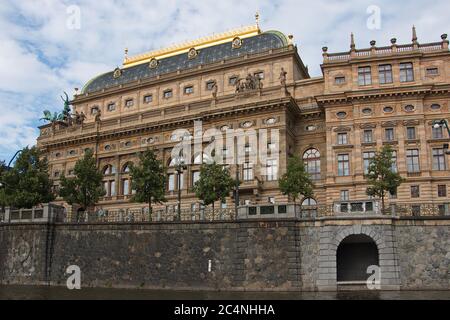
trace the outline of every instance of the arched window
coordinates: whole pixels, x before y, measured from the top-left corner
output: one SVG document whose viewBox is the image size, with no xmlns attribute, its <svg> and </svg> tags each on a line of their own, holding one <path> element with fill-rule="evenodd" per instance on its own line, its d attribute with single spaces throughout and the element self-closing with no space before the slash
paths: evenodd
<svg viewBox="0 0 450 320">
<path fill-rule="evenodd" d="M 302 205 L 302 217 L 316 217 L 317 215 L 317 203 L 315 199 L 311 198 L 307 198 L 303 200 Z"/>
<path fill-rule="evenodd" d="M 302 205 L 303 206 L 316 206 L 317 204 L 316 200 L 312 198 L 307 198 L 303 200 Z"/>
<path fill-rule="evenodd" d="M 106 165 L 103 169 L 103 175 L 111 175 L 116 173 L 116 168 L 112 165 Z"/>
<path fill-rule="evenodd" d="M 212 161 L 211 157 L 203 153 L 198 153 L 198 154 L 194 156 L 194 164 L 203 164 L 212 163 Z"/>
<path fill-rule="evenodd" d="M 130 173 L 130 171 L 132 163 L 130 162 L 129 162 L 125 164 L 122 169 L 122 173 Z"/>
<path fill-rule="evenodd" d="M 321 165 L 320 152 L 316 149 L 312 148 L 310 149 L 309 149 L 304 153 L 303 158 L 305 164 L 306 170 L 310 175 L 312 180 L 320 180 L 321 178 Z"/>
</svg>

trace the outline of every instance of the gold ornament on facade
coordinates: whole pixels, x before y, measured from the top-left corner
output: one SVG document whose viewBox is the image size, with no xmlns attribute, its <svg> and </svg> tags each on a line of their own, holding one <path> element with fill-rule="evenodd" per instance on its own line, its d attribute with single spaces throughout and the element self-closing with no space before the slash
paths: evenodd
<svg viewBox="0 0 450 320">
<path fill-rule="evenodd" d="M 238 49 L 242 47 L 243 42 L 241 38 L 237 37 L 233 39 L 232 44 L 232 48 L 234 49 Z"/>
<path fill-rule="evenodd" d="M 114 79 L 120 78 L 122 75 L 122 70 L 120 68 L 116 68 L 113 75 Z"/>
<path fill-rule="evenodd" d="M 188 52 L 188 59 L 190 60 L 194 59 L 198 56 L 199 52 L 194 48 L 191 48 Z"/>
<path fill-rule="evenodd" d="M 157 68 L 159 63 L 158 60 L 157 60 L 153 58 L 153 60 L 152 58 L 149 64 L 149 68 L 151 69 L 153 69 Z"/>
</svg>

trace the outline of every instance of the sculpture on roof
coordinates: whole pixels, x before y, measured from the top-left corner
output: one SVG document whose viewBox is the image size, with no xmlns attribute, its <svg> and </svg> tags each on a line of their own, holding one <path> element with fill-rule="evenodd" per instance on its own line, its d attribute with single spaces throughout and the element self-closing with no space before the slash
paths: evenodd
<svg viewBox="0 0 450 320">
<path fill-rule="evenodd" d="M 236 93 L 241 93 L 247 91 L 261 90 L 263 88 L 263 84 L 260 77 L 257 75 L 252 75 L 249 73 L 245 79 L 238 79 L 236 82 Z"/>
</svg>

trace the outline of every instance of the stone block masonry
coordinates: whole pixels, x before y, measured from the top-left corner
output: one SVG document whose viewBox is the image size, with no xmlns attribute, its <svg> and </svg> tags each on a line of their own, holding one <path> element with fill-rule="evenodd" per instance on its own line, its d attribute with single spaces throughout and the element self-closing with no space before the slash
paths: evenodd
<svg viewBox="0 0 450 320">
<path fill-rule="evenodd" d="M 68 275 L 64 274 L 68 266 L 77 264 L 82 270 L 82 287 L 120 287 L 161 289 L 277 291 L 312 291 L 337 289 L 337 247 L 348 235 L 363 234 L 373 239 L 378 248 L 380 265 L 383 273 L 382 284 L 383 289 L 437 289 L 450 290 L 450 220 L 446 219 L 410 219 L 315 220 L 305 221 L 292 220 L 266 221 L 261 220 L 234 222 L 127 224 L 0 224 L 0 283 L 33 285 L 49 283 L 64 286 Z"/>
</svg>

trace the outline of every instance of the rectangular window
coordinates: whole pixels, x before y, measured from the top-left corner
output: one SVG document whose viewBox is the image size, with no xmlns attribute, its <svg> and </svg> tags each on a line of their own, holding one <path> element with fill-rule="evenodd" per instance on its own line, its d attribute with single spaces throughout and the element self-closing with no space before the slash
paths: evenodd
<svg viewBox="0 0 450 320">
<path fill-rule="evenodd" d="M 130 193 L 130 184 L 128 179 L 124 179 L 122 182 L 122 185 L 123 195 L 129 195 Z"/>
<path fill-rule="evenodd" d="M 172 97 L 173 95 L 173 91 L 171 90 L 166 90 L 165 92 L 164 90 L 163 97 L 166 99 L 168 99 Z"/>
<path fill-rule="evenodd" d="M 266 166 L 267 172 L 267 181 L 276 181 L 278 178 L 278 169 L 277 160 L 267 160 L 267 168 Z"/>
<path fill-rule="evenodd" d="M 343 201 L 349 201 L 349 191 L 347 190 L 342 190 L 340 193 L 340 200 Z"/>
<path fill-rule="evenodd" d="M 143 100 L 145 104 L 148 104 L 152 102 L 153 100 L 153 96 L 151 95 L 146 95 Z"/>
<path fill-rule="evenodd" d="M 447 197 L 447 186 L 445 185 L 438 185 L 438 197 Z"/>
<path fill-rule="evenodd" d="M 134 101 L 133 99 L 129 99 L 125 101 L 125 107 L 129 108 L 134 106 Z"/>
<path fill-rule="evenodd" d="M 414 75 L 413 64 L 411 63 L 401 63 L 400 66 L 400 82 L 410 82 L 414 81 Z"/>
<path fill-rule="evenodd" d="M 344 76 L 337 76 L 339 77 L 335 77 L 335 84 L 338 85 L 345 84 L 346 80 Z"/>
<path fill-rule="evenodd" d="M 408 127 L 407 130 L 407 139 L 410 140 L 415 140 L 416 138 L 416 128 L 414 127 Z"/>
<path fill-rule="evenodd" d="M 338 155 L 338 176 L 349 176 L 350 174 L 350 170 L 349 155 L 347 154 L 342 154 Z"/>
<path fill-rule="evenodd" d="M 109 182 L 105 181 L 107 182 L 103 182 L 103 186 L 105 193 L 105 197 L 109 197 L 110 195 L 110 193 Z"/>
<path fill-rule="evenodd" d="M 408 173 L 415 173 L 420 172 L 419 149 L 411 149 L 406 151 L 407 159 L 407 169 Z"/>
<path fill-rule="evenodd" d="M 358 72 L 358 82 L 360 86 L 372 85 L 371 71 L 371 67 L 359 67 Z"/>
<path fill-rule="evenodd" d="M 175 175 L 173 174 L 169 174 L 168 177 L 168 191 L 174 191 L 175 189 Z"/>
<path fill-rule="evenodd" d="M 411 198 L 420 198 L 420 186 L 414 185 L 415 186 L 411 186 Z"/>
<path fill-rule="evenodd" d="M 244 150 L 246 154 L 247 152 L 247 154 L 252 152 L 252 149 L 250 145 L 245 145 Z"/>
<path fill-rule="evenodd" d="M 373 130 L 364 130 L 363 138 L 363 142 L 366 143 L 372 143 L 373 141 Z"/>
<path fill-rule="evenodd" d="M 443 134 L 443 130 L 442 126 L 436 127 L 433 126 L 432 129 L 432 138 L 435 139 L 442 139 L 444 137 Z"/>
<path fill-rule="evenodd" d="M 445 154 L 445 150 L 441 148 L 437 148 L 432 150 L 433 160 L 433 170 L 438 171 L 445 171 L 446 169 L 446 163 Z"/>
<path fill-rule="evenodd" d="M 244 181 L 252 181 L 254 180 L 253 169 L 253 164 L 249 162 L 245 162 L 243 168 L 243 173 Z"/>
<path fill-rule="evenodd" d="M 259 79 L 264 80 L 265 76 L 263 71 L 258 71 L 260 72 L 255 72 L 254 75 L 255 77 L 259 77 Z"/>
<path fill-rule="evenodd" d="M 208 81 L 206 84 L 206 90 L 211 91 L 212 91 L 214 86 L 216 82 L 214 81 Z"/>
<path fill-rule="evenodd" d="M 190 94 L 194 93 L 194 87 L 192 86 L 188 86 L 184 88 L 184 93 L 186 94 Z"/>
<path fill-rule="evenodd" d="M 237 76 L 233 76 L 229 78 L 229 85 L 231 86 L 235 86 L 238 80 L 238 77 Z"/>
<path fill-rule="evenodd" d="M 439 73 L 439 72 L 438 68 L 428 68 L 426 69 L 427 75 L 431 76 L 440 74 Z"/>
<path fill-rule="evenodd" d="M 385 131 L 385 141 L 390 142 L 390 141 L 394 141 L 395 140 L 394 133 L 394 128 L 386 128 Z"/>
<path fill-rule="evenodd" d="M 268 203 L 273 204 L 275 204 L 275 198 L 273 197 L 268 197 Z"/>
<path fill-rule="evenodd" d="M 111 103 L 107 105 L 107 109 L 110 113 L 111 112 L 116 110 L 116 106 L 115 103 Z"/>
<path fill-rule="evenodd" d="M 198 171 L 196 171 L 192 173 L 192 185 L 194 186 L 196 182 L 200 180 L 200 172 Z"/>
<path fill-rule="evenodd" d="M 184 187 L 184 173 L 182 173 L 178 175 L 180 190 L 182 190 Z M 178 189 L 178 186 L 177 187 Z"/>
<path fill-rule="evenodd" d="M 111 181 L 110 184 L 111 192 L 111 196 L 116 196 L 117 192 L 116 194 L 116 183 L 115 181 Z"/>
<path fill-rule="evenodd" d="M 392 66 L 390 65 L 380 65 L 379 68 L 379 80 L 380 84 L 388 84 L 393 82 L 392 70 Z"/>
<path fill-rule="evenodd" d="M 399 172 L 398 171 L 397 160 L 397 151 L 393 150 L 395 151 L 392 151 L 392 160 L 391 158 L 392 162 L 391 171 L 395 173 Z"/>
<path fill-rule="evenodd" d="M 364 152 L 363 155 L 364 175 L 365 174 L 367 175 L 369 173 L 369 169 L 371 161 L 375 156 L 375 152 Z"/>
<path fill-rule="evenodd" d="M 348 143 L 348 137 L 347 133 L 338 133 L 338 145 L 347 145 Z"/>
<path fill-rule="evenodd" d="M 97 107 L 93 107 L 91 110 L 91 115 L 95 115 L 99 112 L 99 108 Z"/>
</svg>

